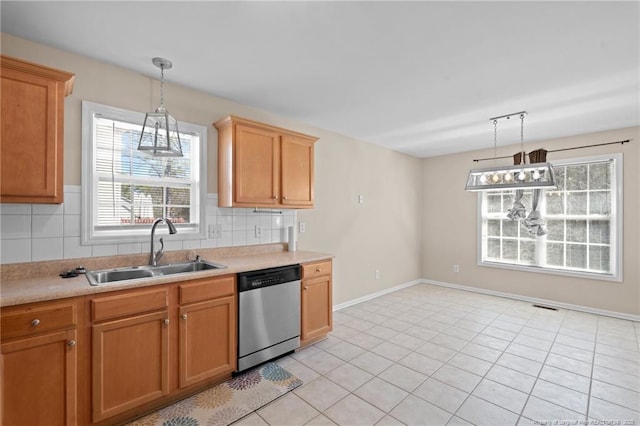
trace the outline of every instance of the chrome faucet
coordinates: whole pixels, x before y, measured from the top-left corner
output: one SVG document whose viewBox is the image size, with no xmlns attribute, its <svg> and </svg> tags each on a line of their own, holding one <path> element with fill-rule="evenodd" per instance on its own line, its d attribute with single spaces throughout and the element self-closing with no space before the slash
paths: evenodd
<svg viewBox="0 0 640 426">
<path fill-rule="evenodd" d="M 151 242 L 149 262 L 149 266 L 156 266 L 159 259 L 163 256 L 164 252 L 163 250 L 164 248 L 163 238 L 160 238 L 159 241 L 161 245 L 160 249 L 156 253 L 154 250 L 154 240 L 155 232 L 157 225 L 163 222 L 168 226 L 170 234 L 176 234 L 177 232 L 176 228 L 170 220 L 165 218 L 159 218 L 154 221 L 151 230 Z"/>
</svg>

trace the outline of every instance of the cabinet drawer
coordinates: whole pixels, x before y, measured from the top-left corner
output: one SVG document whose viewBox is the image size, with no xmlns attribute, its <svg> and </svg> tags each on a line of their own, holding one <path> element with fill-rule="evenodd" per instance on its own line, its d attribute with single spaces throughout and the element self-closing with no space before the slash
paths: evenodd
<svg viewBox="0 0 640 426">
<path fill-rule="evenodd" d="M 332 260 L 327 260 L 325 261 L 316 262 L 312 263 L 302 264 L 302 279 L 309 278 L 320 276 L 329 275 L 332 273 Z"/>
<path fill-rule="evenodd" d="M 193 280 L 195 281 L 179 285 L 179 303 L 183 304 L 213 299 L 224 296 L 233 295 L 235 292 L 235 276 L 222 277 L 224 278 Z"/>
<path fill-rule="evenodd" d="M 62 329 L 75 327 L 77 320 L 76 307 L 76 303 L 65 303 L 63 304 L 31 305 L 19 307 L 14 307 L 2 309 L 1 318 L 1 333 L 2 339 L 35 334 L 46 331 Z"/>
<path fill-rule="evenodd" d="M 97 321 L 159 310 L 166 309 L 168 304 L 167 295 L 167 289 L 164 287 L 159 289 L 131 292 L 110 296 L 95 298 L 91 301 L 91 311 L 92 321 Z"/>
</svg>

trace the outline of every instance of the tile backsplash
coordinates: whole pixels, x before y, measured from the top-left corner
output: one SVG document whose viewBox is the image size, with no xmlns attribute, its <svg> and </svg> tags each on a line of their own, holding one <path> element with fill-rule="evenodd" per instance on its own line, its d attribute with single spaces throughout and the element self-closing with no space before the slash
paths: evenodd
<svg viewBox="0 0 640 426">
<path fill-rule="evenodd" d="M 144 253 L 149 252 L 149 242 L 81 246 L 81 186 L 64 186 L 64 203 L 59 205 L 27 204 L 0 204 L 0 264 L 127 254 Z M 281 210 L 282 214 L 254 213 L 253 209 L 241 208 L 218 208 L 217 203 L 217 194 L 208 194 L 206 205 L 207 226 L 217 224 L 222 226 L 222 237 L 216 238 L 179 240 L 179 236 L 165 236 L 165 250 L 182 250 L 204 248 L 214 248 L 287 242 L 287 227 L 296 225 L 297 219 L 296 211 L 291 209 Z M 262 237 L 256 237 L 255 229 L 256 225 L 262 226 Z"/>
</svg>

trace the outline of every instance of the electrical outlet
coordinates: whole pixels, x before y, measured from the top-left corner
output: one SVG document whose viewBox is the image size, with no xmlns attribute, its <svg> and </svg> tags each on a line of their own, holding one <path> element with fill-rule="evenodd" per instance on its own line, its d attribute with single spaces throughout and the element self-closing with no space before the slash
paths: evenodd
<svg viewBox="0 0 640 426">
<path fill-rule="evenodd" d="M 263 235 L 263 227 L 259 225 L 256 225 L 255 228 L 255 237 L 258 238 L 262 237 Z"/>
<path fill-rule="evenodd" d="M 209 224 L 208 227 L 208 235 L 209 239 L 217 239 L 222 238 L 222 224 Z"/>
<path fill-rule="evenodd" d="M 304 233 L 306 230 L 306 226 L 305 222 L 300 222 L 299 225 L 299 231 L 300 233 Z"/>
<path fill-rule="evenodd" d="M 359 204 L 363 204 L 364 202 L 364 196 L 365 195 L 361 194 L 358 196 L 358 200 Z"/>
<path fill-rule="evenodd" d="M 460 266 L 458 264 L 454 264 L 453 267 L 453 272 L 455 273 L 459 273 L 460 271 Z"/>
<path fill-rule="evenodd" d="M 380 279 L 380 270 L 375 270 L 375 279 Z"/>
</svg>

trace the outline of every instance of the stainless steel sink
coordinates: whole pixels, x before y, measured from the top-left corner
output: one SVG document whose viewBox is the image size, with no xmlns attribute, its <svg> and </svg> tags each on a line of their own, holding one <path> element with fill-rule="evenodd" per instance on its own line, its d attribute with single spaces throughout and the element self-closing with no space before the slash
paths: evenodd
<svg viewBox="0 0 640 426">
<path fill-rule="evenodd" d="M 199 261 L 191 262 L 152 266 L 145 265 L 141 266 L 126 267 L 92 271 L 88 271 L 86 274 L 88 280 L 91 285 L 97 285 L 126 280 L 157 277 L 161 276 L 195 272 L 207 270 L 227 268 L 226 266 L 211 262 Z"/>
</svg>

